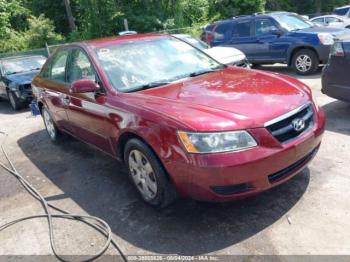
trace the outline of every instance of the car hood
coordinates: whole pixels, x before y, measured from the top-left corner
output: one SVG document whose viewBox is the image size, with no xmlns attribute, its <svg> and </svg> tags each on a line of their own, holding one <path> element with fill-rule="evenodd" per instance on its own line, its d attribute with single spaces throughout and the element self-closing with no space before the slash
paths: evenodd
<svg viewBox="0 0 350 262">
<path fill-rule="evenodd" d="M 246 58 L 245 54 L 239 50 L 235 48 L 227 47 L 214 47 L 212 48 L 206 49 L 204 50 L 207 54 L 220 62 L 225 63 L 236 62 L 241 61 Z"/>
<path fill-rule="evenodd" d="M 230 67 L 222 70 L 193 78 L 189 78 L 183 81 L 156 88 L 141 91 L 132 94 L 140 99 L 137 101 L 130 101 L 127 103 L 135 103 L 155 112 L 159 113 L 176 120 L 190 128 L 199 131 L 224 130 L 228 130 L 263 127 L 266 122 L 290 111 L 304 104 L 310 100 L 310 90 L 301 83 L 294 79 L 276 74 L 267 73 L 253 70 Z"/>
<path fill-rule="evenodd" d="M 329 33 L 336 37 L 341 37 L 345 35 L 349 35 L 350 31 L 349 29 L 340 28 L 328 27 L 313 27 L 311 28 L 303 29 L 295 32 L 298 33 L 312 33 L 316 34 L 321 33 Z"/>
<path fill-rule="evenodd" d="M 39 71 L 35 70 L 36 71 L 30 71 L 30 72 L 14 74 L 5 76 L 5 78 L 11 82 L 15 83 L 19 85 L 28 84 L 30 84 L 35 76 L 36 75 L 37 75 Z"/>
</svg>

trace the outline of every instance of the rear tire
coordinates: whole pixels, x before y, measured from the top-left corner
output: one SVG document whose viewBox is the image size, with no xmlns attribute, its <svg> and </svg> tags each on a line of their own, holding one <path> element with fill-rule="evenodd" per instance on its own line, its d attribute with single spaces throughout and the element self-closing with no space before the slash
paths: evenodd
<svg viewBox="0 0 350 262">
<path fill-rule="evenodd" d="M 301 49 L 303 50 L 299 50 L 296 54 L 295 53 L 292 59 L 292 67 L 295 72 L 300 75 L 310 75 L 314 73 L 318 68 L 319 64 L 319 60 L 316 53 L 312 50 L 306 49 Z"/>
<path fill-rule="evenodd" d="M 124 159 L 129 172 L 129 176 L 135 187 L 136 187 L 142 198 L 146 203 L 154 207 L 160 208 L 164 208 L 168 206 L 176 200 L 177 196 L 175 188 L 171 183 L 168 178 L 165 170 L 151 148 L 143 142 L 138 139 L 131 139 L 126 144 L 124 152 Z"/>
<path fill-rule="evenodd" d="M 51 114 L 48 109 L 44 106 L 42 109 L 42 115 L 46 130 L 48 134 L 51 141 L 55 144 L 57 144 L 62 141 L 64 137 L 62 133 L 56 126 L 53 119 Z"/>
<path fill-rule="evenodd" d="M 23 105 L 18 98 L 14 92 L 10 91 L 7 92 L 7 93 L 10 104 L 13 110 L 16 111 L 20 110 L 23 106 Z"/>
</svg>

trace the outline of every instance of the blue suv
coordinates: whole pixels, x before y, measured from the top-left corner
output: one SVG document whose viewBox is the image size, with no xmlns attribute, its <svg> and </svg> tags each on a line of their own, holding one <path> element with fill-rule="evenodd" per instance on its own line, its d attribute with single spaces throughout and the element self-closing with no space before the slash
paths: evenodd
<svg viewBox="0 0 350 262">
<path fill-rule="evenodd" d="M 271 12 L 267 13 L 236 17 L 232 19 L 221 21 L 211 25 L 212 29 L 209 33 L 207 32 L 205 36 L 207 43 L 212 46 L 232 46 L 240 50 L 245 53 L 249 61 L 254 65 L 280 63 L 285 63 L 292 67 L 296 73 L 303 75 L 308 75 L 314 73 L 320 64 L 327 63 L 331 45 L 334 43 L 334 38 L 339 38 L 348 33 L 350 30 L 325 27 L 319 27 L 295 13 L 283 12 Z"/>
</svg>

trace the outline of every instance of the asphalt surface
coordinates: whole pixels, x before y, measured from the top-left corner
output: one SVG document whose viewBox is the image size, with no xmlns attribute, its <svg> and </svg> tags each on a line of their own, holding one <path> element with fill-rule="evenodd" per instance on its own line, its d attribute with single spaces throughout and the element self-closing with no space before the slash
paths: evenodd
<svg viewBox="0 0 350 262">
<path fill-rule="evenodd" d="M 327 117 L 327 124 L 323 143 L 317 156 L 307 168 L 288 182 L 258 196 L 241 201 L 224 204 L 201 203 L 189 200 L 181 200 L 165 210 L 157 211 L 142 202 L 127 178 L 125 168 L 118 162 L 98 151 L 74 139 L 70 139 L 58 146 L 51 144 L 47 135 L 40 117 L 32 118 L 28 109 L 13 113 L 6 101 L 0 101 L 0 130 L 9 134 L 6 143 L 6 148 L 19 171 L 49 200 L 61 207 L 77 213 L 88 214 L 102 218 L 110 225 L 115 237 L 124 253 L 130 255 L 162 254 L 197 255 L 209 254 L 218 255 L 260 255 L 350 254 L 350 149 L 350 105 L 327 97 L 320 92 L 321 87 L 320 74 L 307 77 L 298 77 L 282 66 L 270 66 L 262 69 L 291 75 L 300 79 L 312 88 Z M 51 254 L 48 238 L 47 224 L 45 218 L 24 222 L 0 232 L 0 255 L 44 255 Z M 41 205 L 26 193 L 17 180 L 4 171 L 0 169 L 0 224 L 28 215 L 43 214 Z M 61 253 L 69 255 L 91 254 L 98 250 L 104 238 L 82 224 L 56 218 L 54 225 L 57 245 Z M 110 248 L 106 254 L 117 254 L 114 249 Z"/>
</svg>

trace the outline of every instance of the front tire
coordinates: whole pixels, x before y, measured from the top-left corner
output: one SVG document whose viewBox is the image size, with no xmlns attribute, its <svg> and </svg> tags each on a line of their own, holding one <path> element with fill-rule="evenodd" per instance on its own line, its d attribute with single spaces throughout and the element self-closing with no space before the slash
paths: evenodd
<svg viewBox="0 0 350 262">
<path fill-rule="evenodd" d="M 14 92 L 10 91 L 7 92 L 7 93 L 10 104 L 13 110 L 16 111 L 20 110 L 23 106 L 23 105 L 18 98 Z"/>
<path fill-rule="evenodd" d="M 138 139 L 132 139 L 126 143 L 124 154 L 124 159 L 129 172 L 128 171 L 131 180 L 145 202 L 153 207 L 163 208 L 169 205 L 176 200 L 177 196 L 175 188 L 168 179 L 166 172 L 158 159 L 150 147 Z"/>
<path fill-rule="evenodd" d="M 303 49 L 301 50 L 300 50 L 293 56 L 292 63 L 293 70 L 298 74 L 301 75 L 310 75 L 314 73 L 317 69 L 319 65 L 319 61 L 317 55 L 314 51 L 307 49 Z"/>
<path fill-rule="evenodd" d="M 62 140 L 63 136 L 63 135 L 56 126 L 53 119 L 51 114 L 48 109 L 44 106 L 42 109 L 42 115 L 46 130 L 48 134 L 51 141 L 56 144 Z"/>
</svg>

